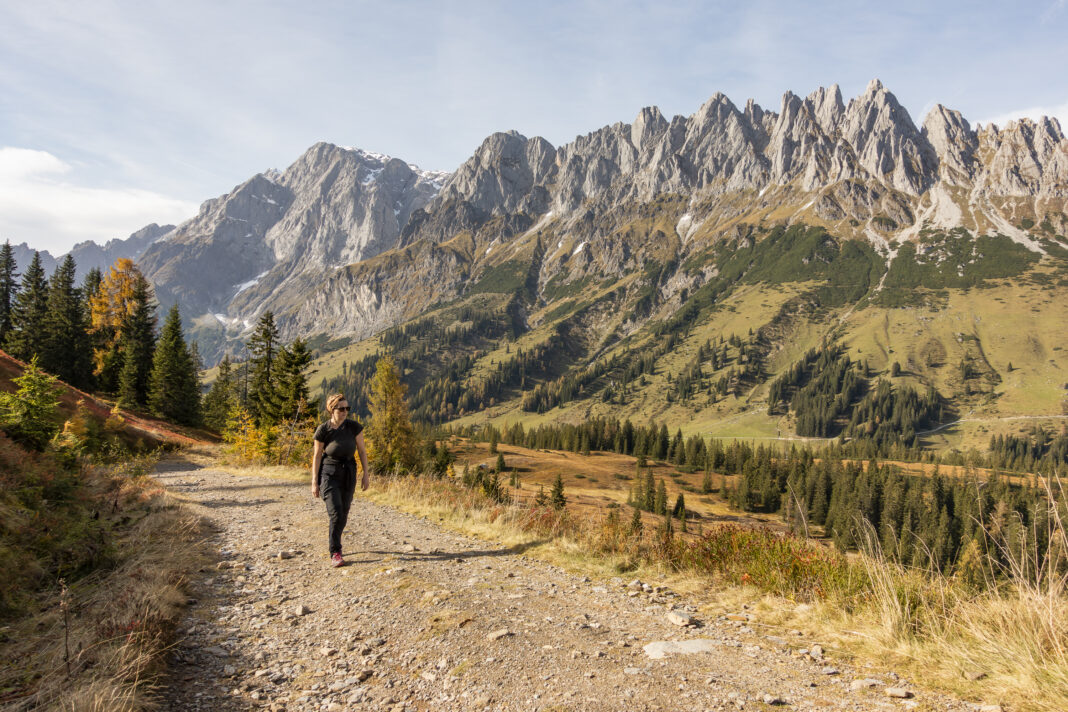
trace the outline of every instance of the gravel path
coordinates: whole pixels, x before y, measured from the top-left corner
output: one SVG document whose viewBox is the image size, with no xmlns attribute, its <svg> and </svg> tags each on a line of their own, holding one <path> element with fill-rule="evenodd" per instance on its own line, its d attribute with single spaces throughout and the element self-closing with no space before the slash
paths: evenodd
<svg viewBox="0 0 1068 712">
<path fill-rule="evenodd" d="M 219 562 L 197 580 L 160 695 L 163 710 L 722 710 L 779 708 L 809 710 L 977 709 L 972 705 L 916 690 L 891 674 L 874 675 L 822 657 L 816 640 L 763 635 L 744 613 L 685 624 L 697 611 L 674 593 L 623 579 L 593 581 L 487 543 L 448 532 L 431 522 L 355 498 L 344 540 L 347 567 L 331 569 L 326 558 L 326 508 L 308 494 L 308 486 L 264 477 L 239 476 L 172 457 L 158 466 L 156 477 L 214 525 Z M 659 659 L 649 643 L 678 641 Z M 910 699 L 889 697 L 895 687 L 916 695 Z"/>
</svg>

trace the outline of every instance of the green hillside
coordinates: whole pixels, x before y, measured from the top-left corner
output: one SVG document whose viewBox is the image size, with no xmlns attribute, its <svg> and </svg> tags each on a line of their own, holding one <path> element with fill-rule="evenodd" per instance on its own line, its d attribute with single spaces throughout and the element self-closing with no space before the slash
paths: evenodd
<svg viewBox="0 0 1068 712">
<path fill-rule="evenodd" d="M 613 235 L 646 256 L 641 269 L 619 271 L 607 257 L 549 228 L 526 234 L 496 250 L 472 277 L 466 293 L 374 338 L 320 353 L 310 383 L 330 390 L 341 388 L 359 403 L 377 353 L 391 352 L 404 371 L 414 418 L 432 424 L 576 423 L 599 416 L 645 423 L 653 419 L 688 435 L 769 439 L 798 437 L 798 413 L 769 404 L 769 387 L 813 349 L 839 348 L 863 373 L 861 391 L 874 391 L 882 378 L 898 393 L 936 394 L 941 421 L 925 423 L 918 445 L 940 451 L 985 447 L 992 433 L 1019 432 L 1041 422 L 1058 430 L 1068 414 L 1068 298 L 1068 239 L 1043 235 L 1044 256 L 1004 237 L 922 231 L 917 241 L 896 245 L 889 259 L 862 240 L 836 238 L 824 228 L 800 224 L 765 227 L 740 224 L 727 236 L 699 238 L 685 244 L 666 230 L 682 208 L 666 198 L 617 220 Z M 840 435 L 861 403 L 860 394 L 841 408 L 831 430 Z"/>
</svg>

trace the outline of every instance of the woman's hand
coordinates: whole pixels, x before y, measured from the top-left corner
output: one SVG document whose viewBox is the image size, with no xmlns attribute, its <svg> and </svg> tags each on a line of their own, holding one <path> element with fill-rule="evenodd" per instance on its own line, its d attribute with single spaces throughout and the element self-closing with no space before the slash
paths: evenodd
<svg viewBox="0 0 1068 712">
<path fill-rule="evenodd" d="M 319 496 L 319 488 L 318 484 L 313 482 L 311 485 L 311 493 L 314 499 Z"/>
<path fill-rule="evenodd" d="M 362 474 L 361 483 L 361 490 L 366 491 L 369 487 L 369 474 L 365 469 Z"/>
</svg>

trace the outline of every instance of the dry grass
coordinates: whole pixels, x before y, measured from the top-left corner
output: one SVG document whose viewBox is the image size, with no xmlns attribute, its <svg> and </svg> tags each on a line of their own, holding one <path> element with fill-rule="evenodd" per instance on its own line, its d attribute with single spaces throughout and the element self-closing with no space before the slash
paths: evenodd
<svg viewBox="0 0 1068 712">
<path fill-rule="evenodd" d="M 604 578 L 622 575 L 656 581 L 691 597 L 706 614 L 737 612 L 744 604 L 757 614 L 759 628 L 781 634 L 790 629 L 804 630 L 803 642 L 819 641 L 838 659 L 893 669 L 919 685 L 946 690 L 969 700 L 1007 704 L 1011 710 L 1068 710 L 1068 600 L 1062 568 L 1018 561 L 999 573 L 1000 584 L 974 588 L 962 581 L 900 568 L 871 555 L 850 556 L 851 565 L 845 569 L 833 567 L 815 591 L 790 591 L 774 577 L 764 577 L 787 595 L 776 595 L 757 585 L 760 576 L 738 577 L 738 566 L 724 571 L 687 562 L 677 551 L 657 546 L 651 515 L 644 517 L 644 549 L 624 534 L 630 508 L 623 508 L 615 532 L 607 524 L 605 500 L 620 500 L 622 492 L 584 492 L 572 500 L 572 487 L 567 487 L 569 514 L 557 514 L 524 501 L 497 503 L 457 482 L 423 477 L 375 478 L 367 498 L 427 518 L 453 530 L 485 539 L 590 576 Z M 537 461 L 542 454 L 501 445 L 509 464 L 515 456 L 531 457 L 520 464 L 526 497 L 534 493 L 550 469 L 591 472 L 588 463 L 553 461 L 552 466 Z M 1068 543 L 1060 513 L 1053 513 L 1058 524 L 1049 547 L 1054 556 L 1064 556 Z M 268 476 L 305 479 L 304 469 L 269 468 Z M 464 460 L 483 461 L 482 445 L 459 447 Z M 785 545 L 780 553 L 794 563 L 800 558 Z M 982 680 L 967 680 L 967 673 L 984 673 Z M 757 557 L 752 565 L 766 569 L 768 562 Z M 605 458 L 606 472 L 621 464 Z M 751 565 L 741 557 L 735 562 L 743 567 Z"/>
<path fill-rule="evenodd" d="M 98 710 L 102 712 L 153 709 L 153 684 L 162 669 L 162 656 L 187 599 L 185 591 L 190 575 L 206 562 L 200 543 L 203 538 L 200 522 L 171 499 L 157 483 L 144 475 L 123 478 L 119 487 L 122 518 L 130 517 L 115 542 L 114 566 L 83 578 L 68 588 L 54 589 L 40 596 L 29 614 L 0 629 L 0 705 L 6 710 Z"/>
<path fill-rule="evenodd" d="M 756 577 L 749 577 L 739 586 L 730 575 L 701 572 L 699 567 L 654 556 L 636 557 L 634 551 L 604 542 L 604 517 L 553 517 L 528 507 L 494 504 L 480 494 L 450 482 L 408 477 L 380 479 L 368 494 L 373 500 L 434 520 L 449 528 L 499 543 L 591 576 L 608 577 L 627 571 L 626 576 L 658 581 L 696 598 L 706 613 L 737 612 L 744 603 L 758 615 L 759 622 L 772 633 L 798 628 L 807 634 L 803 641 L 818 640 L 840 660 L 877 661 L 921 685 L 946 690 L 970 700 L 1007 704 L 1014 709 L 1048 712 L 1068 710 L 1068 605 L 1063 576 L 1029 581 L 1009 570 L 1009 582 L 977 593 L 959 581 L 903 569 L 866 554 L 850 558 L 854 565 L 828 576 L 822 591 L 808 602 L 799 602 L 797 595 L 776 595 L 753 584 Z M 1054 550 L 1068 551 L 1063 526 Z M 983 680 L 967 680 L 967 673 L 983 673 Z"/>
</svg>

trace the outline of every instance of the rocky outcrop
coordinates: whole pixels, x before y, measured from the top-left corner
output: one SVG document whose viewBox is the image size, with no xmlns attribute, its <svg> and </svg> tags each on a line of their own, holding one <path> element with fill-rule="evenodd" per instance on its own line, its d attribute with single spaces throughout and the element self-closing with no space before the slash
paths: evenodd
<svg viewBox="0 0 1068 712">
<path fill-rule="evenodd" d="M 554 150 L 542 138 L 528 139 L 514 133 L 493 135 L 453 177 L 436 200 L 406 229 L 406 245 L 420 239 L 443 240 L 457 233 L 447 227 L 457 219 L 461 230 L 473 230 L 493 217 L 521 211 L 534 218 L 551 210 L 554 215 L 578 217 L 591 206 L 600 213 L 632 201 L 645 202 L 664 192 L 689 196 L 696 203 L 718 195 L 792 185 L 813 196 L 826 216 L 865 220 L 882 211 L 908 221 L 917 203 L 939 185 L 963 188 L 979 197 L 1063 197 L 1068 185 L 1068 145 L 1055 119 L 1015 122 L 1002 130 L 990 126 L 976 133 L 958 112 L 937 105 L 918 128 L 894 95 L 874 79 L 864 93 L 844 104 L 839 87 L 820 88 L 803 99 L 787 91 L 778 112 L 766 111 L 750 99 L 741 111 L 727 97 L 717 93 L 691 116 L 667 120 L 655 106 L 641 110 L 633 123 L 609 125 Z M 858 192 L 842 182 L 862 182 L 865 195 L 893 195 L 888 204 L 873 206 L 871 199 L 838 201 L 829 195 Z"/>
<path fill-rule="evenodd" d="M 319 142 L 283 172 L 261 173 L 222 197 L 206 202 L 196 217 L 180 226 L 172 235 L 152 246 L 139 261 L 164 306 L 178 301 L 189 314 L 218 313 L 243 320 L 270 308 L 280 311 L 290 306 L 294 283 L 307 288 L 340 267 L 372 257 L 397 246 L 402 227 L 413 213 L 437 194 L 446 174 L 425 172 L 394 158 Z"/>
</svg>

